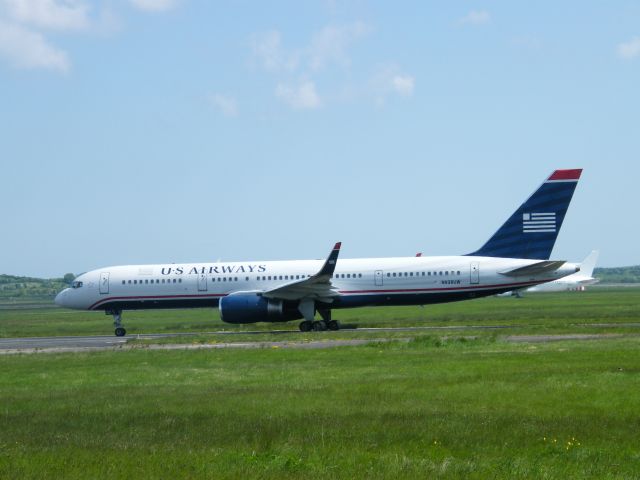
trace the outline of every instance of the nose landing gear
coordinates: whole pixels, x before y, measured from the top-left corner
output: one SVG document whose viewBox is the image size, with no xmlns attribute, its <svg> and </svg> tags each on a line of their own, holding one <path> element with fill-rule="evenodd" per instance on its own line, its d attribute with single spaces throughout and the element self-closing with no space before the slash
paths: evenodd
<svg viewBox="0 0 640 480">
<path fill-rule="evenodd" d="M 121 322 L 122 318 L 122 313 L 119 309 L 115 311 L 107 311 L 104 313 L 112 315 L 114 320 L 115 334 L 118 337 L 122 337 L 126 335 L 126 329 L 123 327 Z"/>
</svg>

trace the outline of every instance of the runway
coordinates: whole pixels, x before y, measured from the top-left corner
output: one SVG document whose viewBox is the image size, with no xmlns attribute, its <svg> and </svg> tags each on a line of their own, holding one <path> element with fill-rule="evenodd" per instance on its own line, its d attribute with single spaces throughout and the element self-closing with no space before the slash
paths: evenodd
<svg viewBox="0 0 640 480">
<path fill-rule="evenodd" d="M 409 341 L 411 337 L 400 339 L 372 338 L 366 339 L 332 339 L 331 336 L 339 332 L 324 332 L 329 334 L 316 339 L 309 340 L 309 336 L 314 336 L 313 332 L 303 334 L 297 330 L 219 331 L 180 333 L 165 333 L 137 334 L 124 337 L 116 337 L 111 335 L 79 336 L 30 337 L 20 338 L 0 338 L 0 354 L 85 352 L 105 350 L 138 348 L 153 349 L 204 349 L 237 348 L 325 348 L 360 345 L 372 342 L 399 341 Z M 149 340 L 173 337 L 184 337 L 206 335 L 219 335 L 233 337 L 239 337 L 266 333 L 270 335 L 295 334 L 305 335 L 304 339 L 281 341 L 239 341 L 219 342 L 208 344 L 146 344 L 127 347 L 129 340 Z M 359 332 L 409 332 L 471 330 L 477 329 L 486 330 L 500 330 L 524 328 L 532 325 L 456 325 L 446 326 L 395 327 L 344 329 L 340 331 Z M 616 334 L 566 334 L 550 335 L 510 335 L 502 337 L 505 341 L 531 343 L 570 340 L 593 340 L 620 337 Z M 628 327 L 640 327 L 638 323 L 605 324 L 601 323 L 588 326 Z"/>
</svg>

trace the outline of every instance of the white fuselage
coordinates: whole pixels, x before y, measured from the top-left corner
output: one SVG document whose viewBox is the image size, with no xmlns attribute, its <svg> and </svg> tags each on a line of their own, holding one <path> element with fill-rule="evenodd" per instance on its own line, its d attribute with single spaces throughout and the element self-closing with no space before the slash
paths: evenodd
<svg viewBox="0 0 640 480">
<path fill-rule="evenodd" d="M 263 292 L 314 275 L 322 266 L 323 260 L 304 260 L 300 261 L 270 261 L 116 266 L 91 271 L 79 276 L 74 283 L 74 288 L 66 288 L 56 298 L 56 304 L 70 308 L 92 310 L 118 311 L 132 309 L 200 307 L 216 307 L 221 298 L 236 292 Z M 330 281 L 338 292 L 329 308 L 345 308 L 372 305 L 416 305 L 461 300 L 485 296 L 544 283 L 575 273 L 578 269 L 575 264 L 566 264 L 556 270 L 533 276 L 508 276 L 505 272 L 537 263 L 533 260 L 464 256 L 444 256 L 440 257 L 419 257 L 339 259 Z"/>
</svg>

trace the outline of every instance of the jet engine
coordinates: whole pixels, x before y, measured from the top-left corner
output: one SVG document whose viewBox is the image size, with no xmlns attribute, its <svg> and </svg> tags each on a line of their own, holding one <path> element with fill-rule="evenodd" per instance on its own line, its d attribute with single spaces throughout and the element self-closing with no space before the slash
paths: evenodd
<svg viewBox="0 0 640 480">
<path fill-rule="evenodd" d="M 302 318 L 301 314 L 298 310 L 298 302 L 294 301 L 286 301 L 274 299 L 268 299 L 254 292 L 237 292 L 221 298 L 219 304 L 219 308 L 221 317 L 224 322 L 236 324 L 262 322 L 283 322 Z"/>
</svg>

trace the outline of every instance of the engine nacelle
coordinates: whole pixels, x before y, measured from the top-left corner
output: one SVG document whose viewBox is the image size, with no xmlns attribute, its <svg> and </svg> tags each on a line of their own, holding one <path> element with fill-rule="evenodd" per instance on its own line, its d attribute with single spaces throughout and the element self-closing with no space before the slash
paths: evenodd
<svg viewBox="0 0 640 480">
<path fill-rule="evenodd" d="M 221 317 L 224 322 L 233 324 L 263 322 L 281 322 L 303 318 L 297 307 L 297 302 L 269 299 L 263 297 L 257 293 L 253 292 L 239 292 L 220 298 L 219 307 Z"/>
</svg>

